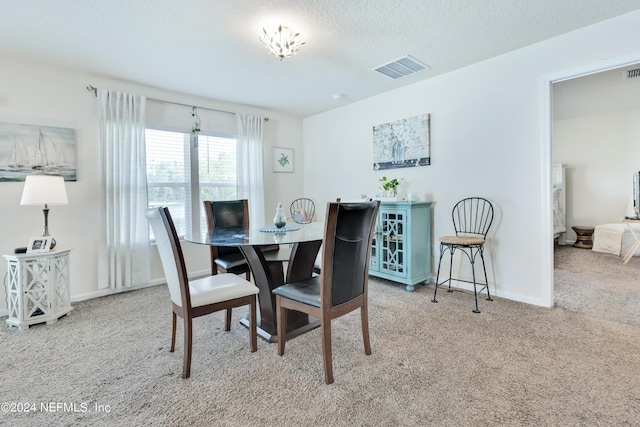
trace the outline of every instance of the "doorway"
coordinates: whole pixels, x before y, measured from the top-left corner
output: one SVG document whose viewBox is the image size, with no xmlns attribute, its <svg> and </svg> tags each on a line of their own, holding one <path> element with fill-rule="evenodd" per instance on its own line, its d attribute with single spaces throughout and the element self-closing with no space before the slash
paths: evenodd
<svg viewBox="0 0 640 427">
<path fill-rule="evenodd" d="M 552 235 L 553 225 L 551 197 L 551 166 L 554 161 L 552 145 L 553 141 L 554 119 L 558 113 L 554 109 L 559 100 L 554 98 L 554 87 L 557 92 L 563 83 L 566 88 L 572 89 L 581 85 L 580 79 L 591 80 L 604 80 L 605 75 L 618 73 L 620 77 L 626 68 L 640 67 L 640 54 L 621 58 L 617 58 L 548 76 L 542 76 L 542 113 L 543 163 L 542 167 L 543 187 L 543 218 L 545 219 L 543 229 L 549 230 L 547 235 Z M 554 251 L 553 240 L 543 248 L 543 259 L 548 260 L 548 271 L 544 271 L 549 277 L 547 289 L 543 289 L 543 296 L 548 302 L 549 307 L 554 306 Z M 575 238 L 571 230 L 571 225 L 579 225 L 569 223 L 575 219 L 568 215 L 569 219 L 567 223 L 567 237 L 569 241 Z M 640 108 L 640 91 L 638 96 L 629 96 L 634 98 L 635 108 Z M 585 108 L 582 114 L 589 114 L 587 102 L 583 101 L 579 104 Z M 605 107 L 604 100 L 601 96 L 593 96 L 594 100 L 602 100 L 601 107 Z M 629 175 L 629 195 L 631 190 L 631 179 Z M 570 98 L 561 102 L 570 103 Z M 568 182 L 573 178 L 569 173 Z M 590 91 L 581 91 L 583 95 Z M 640 78 L 637 85 L 640 87 Z M 567 95 L 572 91 L 568 90 Z M 620 208 L 623 213 L 624 208 Z"/>
</svg>

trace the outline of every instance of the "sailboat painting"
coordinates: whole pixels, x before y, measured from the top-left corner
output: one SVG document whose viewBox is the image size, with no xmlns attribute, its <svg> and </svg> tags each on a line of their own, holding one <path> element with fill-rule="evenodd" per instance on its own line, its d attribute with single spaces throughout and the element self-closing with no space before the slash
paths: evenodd
<svg viewBox="0 0 640 427">
<path fill-rule="evenodd" d="M 71 128 L 65 128 L 8 123 L 0 123 L 0 182 L 15 181 L 24 181 L 27 175 L 40 174 L 62 176 L 65 181 L 76 181 L 77 164 L 76 155 L 76 130 Z"/>
</svg>

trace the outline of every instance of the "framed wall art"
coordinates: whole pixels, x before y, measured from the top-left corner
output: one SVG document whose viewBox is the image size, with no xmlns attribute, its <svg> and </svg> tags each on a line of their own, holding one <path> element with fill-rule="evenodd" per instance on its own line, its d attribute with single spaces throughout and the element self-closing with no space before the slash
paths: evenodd
<svg viewBox="0 0 640 427">
<path fill-rule="evenodd" d="M 24 181 L 26 175 L 39 174 L 62 176 L 65 181 L 76 181 L 77 162 L 76 155 L 76 129 L 9 123 L 0 123 L 0 182 L 7 181 Z"/>
<path fill-rule="evenodd" d="M 375 126 L 373 128 L 373 170 L 380 170 L 430 165 L 430 114 L 425 114 Z"/>
<path fill-rule="evenodd" d="M 273 147 L 273 172 L 280 172 L 293 173 L 293 149 L 287 148 Z"/>
</svg>

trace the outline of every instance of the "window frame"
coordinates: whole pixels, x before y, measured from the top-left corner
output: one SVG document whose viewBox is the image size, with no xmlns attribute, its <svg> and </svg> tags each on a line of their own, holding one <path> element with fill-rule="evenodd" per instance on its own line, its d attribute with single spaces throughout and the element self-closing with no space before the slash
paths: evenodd
<svg viewBox="0 0 640 427">
<path fill-rule="evenodd" d="M 202 208 L 202 203 L 200 199 L 201 184 L 200 186 L 199 143 L 191 130 L 166 126 L 148 125 L 145 128 L 145 152 L 146 150 L 146 131 L 149 130 L 163 132 L 170 132 L 182 134 L 184 137 L 189 136 L 188 153 L 184 153 L 184 161 L 189 160 L 189 181 L 177 183 L 169 182 L 161 184 L 162 187 L 185 187 L 185 194 L 189 194 L 190 206 L 190 221 L 187 221 L 186 214 L 187 202 L 185 199 L 185 234 L 191 233 L 195 234 L 200 232 L 201 228 Z M 231 140 L 235 142 L 235 156 L 238 152 L 237 141 L 236 135 L 225 134 L 221 132 L 199 131 L 195 136 L 201 136 Z M 235 177 L 236 175 L 235 186 L 236 195 L 237 197 L 238 185 L 237 157 L 236 156 Z M 179 232 L 178 235 L 180 240 L 184 240 L 184 234 Z M 151 187 L 147 180 L 148 194 Z M 185 152 L 187 143 L 185 138 L 184 144 Z M 155 237 L 150 240 L 155 243 Z"/>
</svg>

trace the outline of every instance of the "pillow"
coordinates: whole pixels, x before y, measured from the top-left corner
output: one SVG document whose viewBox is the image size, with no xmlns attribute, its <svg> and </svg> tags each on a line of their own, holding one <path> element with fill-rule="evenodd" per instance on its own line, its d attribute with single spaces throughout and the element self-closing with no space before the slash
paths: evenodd
<svg viewBox="0 0 640 427">
<path fill-rule="evenodd" d="M 308 221 L 307 213 L 302 210 L 303 209 L 299 209 L 294 212 L 293 217 L 294 222 L 299 223 L 303 223 Z"/>
</svg>

